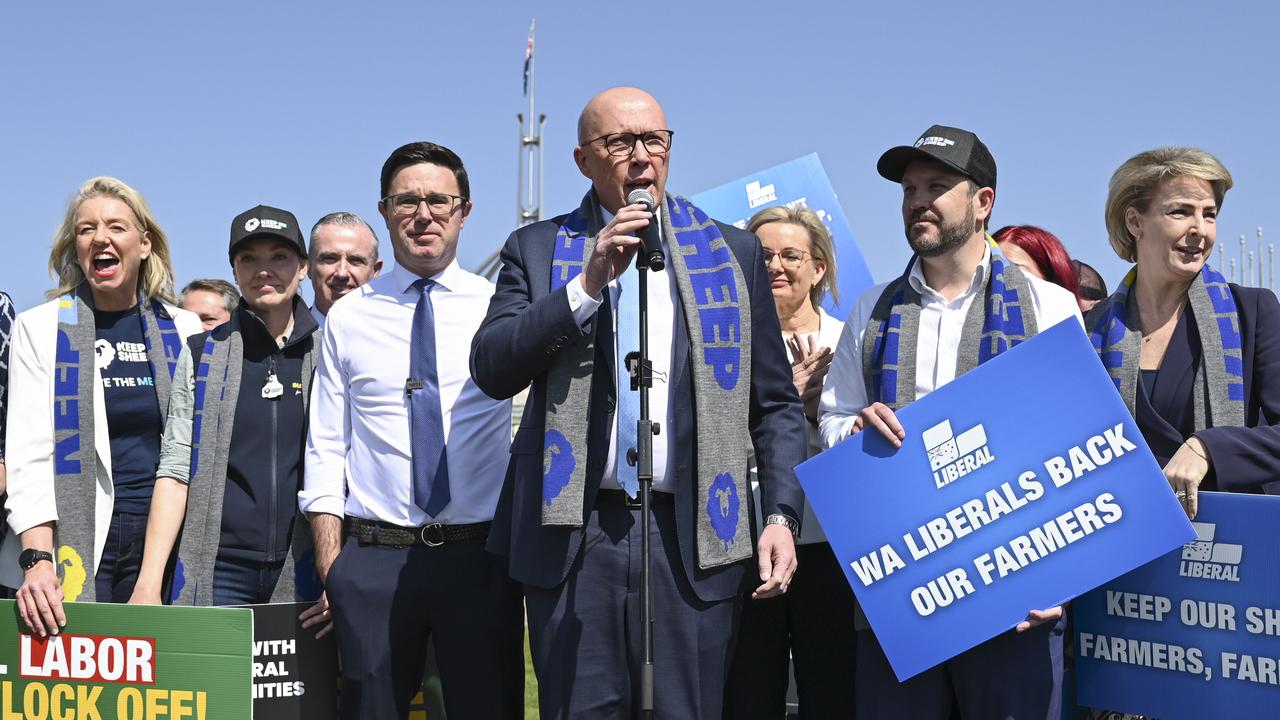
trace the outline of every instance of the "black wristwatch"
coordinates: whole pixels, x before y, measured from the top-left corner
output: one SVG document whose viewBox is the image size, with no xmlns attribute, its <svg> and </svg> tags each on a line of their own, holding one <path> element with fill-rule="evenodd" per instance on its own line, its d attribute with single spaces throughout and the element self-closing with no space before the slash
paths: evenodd
<svg viewBox="0 0 1280 720">
<path fill-rule="evenodd" d="M 38 550 L 29 548 L 22 551 L 18 558 L 18 562 L 23 571 L 29 570 L 41 561 L 48 561 L 52 563 L 54 559 L 53 555 L 46 551 Z"/>
</svg>

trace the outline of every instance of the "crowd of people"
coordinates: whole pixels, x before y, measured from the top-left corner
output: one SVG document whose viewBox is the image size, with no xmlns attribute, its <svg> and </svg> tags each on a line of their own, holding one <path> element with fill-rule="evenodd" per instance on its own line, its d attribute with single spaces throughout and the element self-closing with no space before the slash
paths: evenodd
<svg viewBox="0 0 1280 720">
<path fill-rule="evenodd" d="M 973 132 L 939 125 L 881 155 L 876 171 L 902 188 L 902 219 L 912 258 L 900 276 L 864 292 L 847 319 L 830 317 L 821 302 L 836 289 L 837 257 L 825 224 L 808 208 L 765 207 L 742 230 L 715 220 L 665 186 L 674 138 L 658 100 L 636 88 L 612 88 L 593 97 L 580 114 L 574 160 L 589 185 L 577 209 L 515 230 L 505 243 L 496 284 L 461 268 L 455 255 L 472 206 L 464 161 L 443 145 L 416 141 L 393 150 L 381 169 L 378 208 L 395 260 L 384 273 L 375 228 L 354 212 L 334 212 L 315 222 L 308 237 L 288 210 L 258 205 L 231 220 L 227 255 L 234 280 L 194 279 L 175 295 L 170 241 L 138 192 L 114 177 L 91 178 L 74 196 L 54 237 L 49 268 L 58 281 L 45 304 L 18 313 L 0 293 L 4 425 L 0 482 L 7 535 L 0 547 L 0 584 L 11 589 L 22 621 L 37 635 L 61 632 L 67 601 L 226 605 L 305 600 L 304 626 L 338 640 L 343 718 L 406 718 L 433 640 L 450 718 L 523 718 L 523 635 L 527 626 L 542 718 L 634 718 L 641 693 L 641 529 L 636 458 L 639 406 L 628 363 L 637 346 L 638 296 L 646 292 L 654 421 L 650 541 L 657 718 L 782 718 L 791 665 L 804 718 L 1059 718 L 1069 607 L 1031 608 L 1019 626 L 903 683 L 896 679 L 792 470 L 806 458 L 867 429 L 901 445 L 900 409 L 1059 321 L 1082 324 L 1190 517 L 1203 490 L 1280 493 L 1280 308 L 1272 292 L 1230 284 L 1208 264 L 1231 175 L 1210 153 L 1186 147 L 1135 154 L 1113 174 L 1104 216 L 1112 248 L 1134 266 L 1110 296 L 1101 277 L 1042 227 L 1009 226 L 988 234 L 997 196 L 996 159 Z M 633 260 L 653 225 L 667 265 L 640 275 Z M 529 391 L 513 438 L 512 396 Z M 308 308 L 298 290 L 309 277 L 316 301 Z M 657 199 L 652 208 L 628 199 L 638 189 Z"/>
</svg>

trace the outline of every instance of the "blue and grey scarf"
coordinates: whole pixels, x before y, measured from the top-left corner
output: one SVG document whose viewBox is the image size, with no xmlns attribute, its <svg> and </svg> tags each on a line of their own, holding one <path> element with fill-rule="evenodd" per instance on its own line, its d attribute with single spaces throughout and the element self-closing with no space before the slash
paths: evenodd
<svg viewBox="0 0 1280 720">
<path fill-rule="evenodd" d="M 1244 426 L 1246 418 L 1243 378 L 1242 338 L 1235 300 L 1225 278 L 1206 263 L 1190 285 L 1187 292 L 1189 305 L 1201 342 L 1201 358 L 1193 388 L 1196 431 L 1216 426 Z M 1130 270 L 1114 294 L 1089 312 L 1086 322 L 1093 345 L 1131 413 L 1135 412 L 1142 341 L 1141 322 L 1137 303 L 1132 292 L 1136 278 L 1136 267 Z"/>
<path fill-rule="evenodd" d="M 744 420 L 749 414 L 751 319 L 744 274 L 714 222 L 686 199 L 668 195 L 662 219 L 664 236 L 671 240 L 670 268 L 674 273 L 688 326 L 695 412 L 698 564 L 703 570 L 748 558 L 753 551 L 747 517 L 747 472 L 752 445 Z M 578 527 L 584 525 L 588 420 L 595 349 L 593 333 L 589 333 L 559 353 L 548 375 L 545 431 L 542 524 Z M 557 234 L 551 267 L 550 289 L 554 292 L 578 276 L 585 266 L 601 224 L 593 194 L 588 194 L 579 208 L 566 218 Z"/>
<path fill-rule="evenodd" d="M 897 411 L 916 399 L 916 352 L 921 304 L 921 296 L 908 281 L 911 269 L 918 257 L 913 256 L 903 274 L 887 286 L 876 303 L 863 337 L 863 369 L 869 403 L 881 402 Z M 991 255 L 990 267 L 982 303 L 974 301 L 967 312 L 962 332 L 956 373 L 957 377 L 1035 335 L 1037 328 L 1028 282 L 1020 268 L 1006 260 L 992 237 L 987 237 Z"/>
<path fill-rule="evenodd" d="M 176 605 L 209 605 L 212 601 L 214 567 L 220 544 L 227 471 L 241 384 L 244 350 L 240 311 L 233 314 L 228 334 L 217 339 L 210 332 L 205 338 L 201 352 L 193 356 L 194 380 L 190 477 L 186 512 L 169 590 L 171 602 Z M 305 515 L 299 512 L 296 517 L 287 558 L 271 597 L 272 602 L 315 601 L 322 591 L 315 569 L 310 527 Z M 303 360 L 302 373 L 304 416 L 309 405 L 311 384 L 321 341 L 321 331 L 316 331 Z"/>
<path fill-rule="evenodd" d="M 58 516 L 55 540 L 57 566 L 64 577 L 63 588 L 65 601 L 95 602 L 93 571 L 95 565 L 95 497 L 97 490 L 94 407 L 96 325 L 91 291 L 82 283 L 75 292 L 59 298 L 53 395 L 55 499 Z M 182 346 L 182 339 L 168 310 L 160 301 L 139 299 L 139 312 L 161 417 L 166 417 L 172 378 Z"/>
</svg>

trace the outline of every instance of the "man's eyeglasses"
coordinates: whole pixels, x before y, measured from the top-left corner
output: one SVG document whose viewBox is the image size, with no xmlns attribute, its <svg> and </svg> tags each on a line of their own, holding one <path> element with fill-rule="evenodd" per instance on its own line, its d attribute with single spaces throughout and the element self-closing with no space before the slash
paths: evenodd
<svg viewBox="0 0 1280 720">
<path fill-rule="evenodd" d="M 466 202 L 467 198 L 460 196 L 442 193 L 431 193 L 424 197 L 411 193 L 403 193 L 388 196 L 382 199 L 383 203 L 392 210 L 395 215 L 402 216 L 412 215 L 416 213 L 420 205 L 425 202 L 430 213 L 436 216 L 448 216 L 461 204 Z"/>
<path fill-rule="evenodd" d="M 637 140 L 641 142 L 649 154 L 659 155 L 667 153 L 670 149 L 674 132 L 670 130 L 663 129 L 637 133 L 626 132 L 606 134 L 588 141 L 585 145 L 601 141 L 610 156 L 627 157 L 633 153 Z"/>
<path fill-rule="evenodd" d="M 770 266 L 775 258 L 779 260 L 782 266 L 787 269 L 797 269 L 808 257 L 809 253 L 793 249 L 786 249 L 779 253 L 775 253 L 768 250 L 764 250 L 762 256 L 766 268 Z"/>
</svg>

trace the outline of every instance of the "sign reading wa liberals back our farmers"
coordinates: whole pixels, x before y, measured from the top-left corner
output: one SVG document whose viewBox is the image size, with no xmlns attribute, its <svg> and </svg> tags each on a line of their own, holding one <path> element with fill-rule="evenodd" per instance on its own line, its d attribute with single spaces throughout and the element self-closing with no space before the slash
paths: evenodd
<svg viewBox="0 0 1280 720">
<path fill-rule="evenodd" d="M 1192 542 L 1081 597 L 1074 604 L 1076 631 L 1077 702 L 1082 705 L 1156 716 L 1166 720 L 1224 717 L 1274 717 L 1280 704 L 1280 497 L 1202 492 Z"/>
<path fill-rule="evenodd" d="M 907 435 L 897 451 L 876 431 L 861 432 L 795 469 L 850 583 L 898 678 L 905 680 L 1018 624 L 1031 609 L 1050 608 L 1154 559 L 1194 537 L 1191 526 L 1079 324 L 1068 319 L 902 409 L 897 415 Z"/>
<path fill-rule="evenodd" d="M 862 291 L 873 284 L 872 276 L 854 237 L 852 229 L 817 155 L 809 155 L 769 168 L 693 196 L 692 201 L 710 217 L 744 228 L 752 215 L 769 206 L 808 207 L 820 216 L 831 233 L 837 261 L 836 285 L 841 298 L 838 304 L 829 295 L 824 301 L 823 306 L 835 318 L 844 319 L 852 309 Z"/>
<path fill-rule="evenodd" d="M 13 601 L 0 601 L 0 718 L 7 720 L 59 719 L 63 718 L 135 720 L 215 720 L 252 717 L 252 612 L 244 609 L 143 606 L 99 603 L 63 603 L 68 623 L 60 634 L 42 638 L 28 634 Z"/>
</svg>

